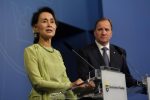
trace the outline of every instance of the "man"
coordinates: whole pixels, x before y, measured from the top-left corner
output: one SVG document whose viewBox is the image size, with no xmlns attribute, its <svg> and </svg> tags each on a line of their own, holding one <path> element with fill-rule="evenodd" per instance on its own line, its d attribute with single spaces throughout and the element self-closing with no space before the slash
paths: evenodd
<svg viewBox="0 0 150 100">
<path fill-rule="evenodd" d="M 89 62 L 95 69 L 100 69 L 100 66 L 107 66 L 112 67 L 116 69 L 118 69 L 125 74 L 127 85 L 127 87 L 134 86 L 132 85 L 137 85 L 137 81 L 134 79 L 132 77 L 129 71 L 126 60 L 126 51 L 123 49 L 115 45 L 111 44 L 110 45 L 110 40 L 112 37 L 112 22 L 107 18 L 100 18 L 96 23 L 94 31 L 95 41 L 95 42 L 85 47 L 80 50 L 79 49 L 79 53 L 87 62 L 86 62 L 79 58 L 78 61 L 78 73 L 80 78 L 84 80 L 87 80 L 89 75 L 90 74 L 88 73 L 93 71 L 93 68 L 88 64 L 86 63 Z M 104 46 L 106 50 L 104 51 Z M 105 52 L 105 54 L 103 53 Z"/>
</svg>

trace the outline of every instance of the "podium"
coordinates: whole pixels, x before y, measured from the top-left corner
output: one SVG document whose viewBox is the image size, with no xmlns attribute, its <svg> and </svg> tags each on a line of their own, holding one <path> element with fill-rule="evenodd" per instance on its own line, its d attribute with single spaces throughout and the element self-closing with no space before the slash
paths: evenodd
<svg viewBox="0 0 150 100">
<path fill-rule="evenodd" d="M 77 99 L 82 100 L 89 100 L 87 99 L 92 98 L 98 100 L 127 100 L 127 90 L 126 85 L 125 74 L 121 73 L 122 72 L 112 70 L 105 68 L 107 69 L 103 68 L 105 69 L 95 69 L 95 76 L 91 78 L 87 79 L 90 81 L 96 81 L 98 83 L 96 87 L 96 89 L 82 88 L 78 87 L 73 89 L 65 90 L 67 91 L 62 91 L 57 93 L 53 93 L 54 98 L 56 98 L 58 96 L 64 95 L 70 90 L 72 91 L 78 96 Z M 146 77 L 143 83 L 144 84 L 146 85 L 147 90 L 148 100 L 150 100 L 150 77 Z M 65 98 L 68 100 L 73 100 L 73 98 Z M 86 82 L 81 85 L 86 84 L 87 84 Z"/>
<path fill-rule="evenodd" d="M 115 71 L 105 68 L 102 69 L 95 69 L 95 77 L 93 77 L 90 79 L 89 80 L 95 81 L 96 79 L 96 83 L 98 80 L 98 85 L 96 87 L 97 89 L 95 93 L 95 91 L 91 91 L 91 93 L 87 92 L 88 90 L 89 89 L 82 90 L 82 89 L 77 92 L 81 92 L 76 94 L 84 94 L 82 96 L 80 95 L 79 99 L 80 98 L 93 98 L 97 100 L 97 99 L 100 100 L 127 100 L 127 93 L 126 86 L 125 75 L 122 73 L 118 71 Z M 97 91 L 98 89 L 98 93 Z M 86 94 L 87 93 L 89 94 Z"/>
<path fill-rule="evenodd" d="M 115 71 L 107 70 L 101 70 L 102 83 L 103 99 L 104 100 L 127 100 L 127 93 L 126 86 L 125 75 L 123 73 Z"/>
</svg>

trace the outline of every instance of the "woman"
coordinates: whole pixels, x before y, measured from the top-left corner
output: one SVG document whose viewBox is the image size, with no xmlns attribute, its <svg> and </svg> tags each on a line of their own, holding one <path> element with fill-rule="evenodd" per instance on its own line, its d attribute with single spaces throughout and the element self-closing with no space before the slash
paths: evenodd
<svg viewBox="0 0 150 100">
<path fill-rule="evenodd" d="M 33 88 L 32 88 L 29 100 L 43 100 L 66 99 L 70 98 L 72 99 L 76 99 L 76 97 L 73 93 L 73 92 L 69 90 L 68 89 L 73 87 L 83 82 L 81 79 L 79 79 L 75 82 L 71 83 L 67 76 L 65 67 L 60 52 L 52 47 L 51 43 L 52 41 L 53 36 L 54 37 L 57 26 L 56 23 L 56 19 L 53 10 L 47 7 L 43 7 L 33 14 L 31 23 L 34 33 L 35 38 L 34 39 L 34 44 L 26 48 L 25 47 L 24 56 L 24 61 L 27 74 L 31 82 Z M 67 90 L 68 90 L 68 91 L 64 93 L 59 93 L 65 91 Z"/>
</svg>

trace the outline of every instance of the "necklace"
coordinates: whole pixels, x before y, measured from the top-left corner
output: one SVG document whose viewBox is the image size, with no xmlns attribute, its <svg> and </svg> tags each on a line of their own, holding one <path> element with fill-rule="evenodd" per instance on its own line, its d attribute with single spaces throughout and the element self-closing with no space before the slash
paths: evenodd
<svg viewBox="0 0 150 100">
<path fill-rule="evenodd" d="M 54 49 L 53 47 L 51 51 L 51 48 L 49 48 L 45 47 L 40 44 L 39 44 L 42 48 L 51 53 L 55 52 L 54 51 Z"/>
</svg>

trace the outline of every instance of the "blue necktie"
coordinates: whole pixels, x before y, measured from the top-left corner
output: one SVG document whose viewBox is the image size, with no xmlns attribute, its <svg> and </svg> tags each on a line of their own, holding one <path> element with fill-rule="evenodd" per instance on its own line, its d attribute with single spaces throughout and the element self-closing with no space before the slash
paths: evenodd
<svg viewBox="0 0 150 100">
<path fill-rule="evenodd" d="M 104 47 L 102 48 L 103 52 L 103 58 L 106 66 L 109 66 L 109 60 L 108 56 L 106 52 L 108 49 L 107 47 Z"/>
</svg>

